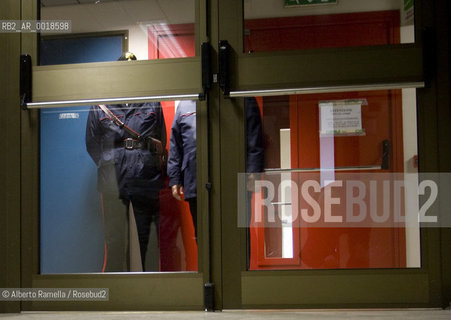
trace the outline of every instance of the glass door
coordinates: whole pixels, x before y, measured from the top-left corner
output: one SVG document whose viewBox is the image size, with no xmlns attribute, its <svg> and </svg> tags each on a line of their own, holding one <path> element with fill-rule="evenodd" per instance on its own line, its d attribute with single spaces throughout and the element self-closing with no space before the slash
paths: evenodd
<svg viewBox="0 0 451 320">
<path fill-rule="evenodd" d="M 220 22 L 228 26 L 219 30 L 219 40 L 227 40 L 230 45 L 230 89 L 220 92 L 221 152 L 223 158 L 221 188 L 223 192 L 222 213 L 229 212 L 223 219 L 223 308 L 261 308 L 413 306 L 427 305 L 437 288 L 433 283 L 435 263 L 430 258 L 436 251 L 430 249 L 431 230 L 421 229 L 417 218 L 420 207 L 418 157 L 422 155 L 416 138 L 423 133 L 417 123 L 417 89 L 424 86 L 421 37 L 412 2 L 392 1 L 286 1 L 219 1 Z M 233 18 L 236 23 L 232 26 L 225 23 Z M 229 152 L 238 146 L 242 152 Z"/>
<path fill-rule="evenodd" d="M 117 1 L 22 1 L 22 20 L 40 20 L 41 32 L 22 35 L 22 53 L 32 57 L 33 96 L 25 103 L 23 140 L 27 157 L 23 161 L 23 169 L 33 173 L 26 178 L 24 191 L 32 199 L 24 204 L 22 244 L 22 287 L 60 292 L 62 299 L 23 301 L 22 310 L 105 310 L 204 309 L 204 283 L 210 282 L 208 239 L 208 190 L 196 186 L 206 184 L 208 175 L 206 109 L 202 79 L 200 44 L 206 41 L 206 2 L 183 0 L 169 4 L 151 0 Z"/>
<path fill-rule="evenodd" d="M 215 309 L 264 308 L 435 307 L 440 294 L 438 234 L 432 229 L 422 229 L 415 218 L 424 199 L 404 185 L 419 186 L 422 171 L 434 168 L 421 148 L 426 132 L 432 125 L 425 118 L 424 68 L 422 28 L 428 27 L 428 1 L 318 1 L 195 0 L 165 1 L 21 0 L 20 19 L 47 21 L 51 33 L 21 33 L 21 53 L 32 55 L 33 94 L 21 119 L 21 287 L 34 289 L 103 290 L 108 298 L 94 303 L 86 299 L 55 301 L 22 301 L 21 310 L 203 310 L 205 298 L 214 297 Z M 205 101 L 202 72 L 201 42 L 211 42 L 213 83 Z M 71 28 L 55 32 L 55 26 L 61 22 Z"/>
</svg>

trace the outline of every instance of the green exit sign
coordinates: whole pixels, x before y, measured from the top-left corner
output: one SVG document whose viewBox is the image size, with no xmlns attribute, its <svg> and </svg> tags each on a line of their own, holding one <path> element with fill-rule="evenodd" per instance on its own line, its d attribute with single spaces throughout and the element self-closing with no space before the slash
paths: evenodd
<svg viewBox="0 0 451 320">
<path fill-rule="evenodd" d="M 338 0 L 285 0 L 285 5 L 286 7 L 295 6 L 303 6 L 314 5 L 337 4 Z"/>
<path fill-rule="evenodd" d="M 413 7 L 414 5 L 414 0 L 404 0 L 404 7 L 405 11 L 406 11 Z"/>
</svg>

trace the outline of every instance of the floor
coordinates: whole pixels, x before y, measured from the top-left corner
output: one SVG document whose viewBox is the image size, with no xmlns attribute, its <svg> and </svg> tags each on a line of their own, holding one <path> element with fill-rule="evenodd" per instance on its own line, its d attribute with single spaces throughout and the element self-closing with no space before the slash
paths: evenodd
<svg viewBox="0 0 451 320">
<path fill-rule="evenodd" d="M 288 320 L 294 319 L 307 320 L 322 320 L 335 319 L 333 320 L 361 319 L 380 320 L 378 319 L 403 320 L 451 320 L 451 310 L 425 310 L 420 310 L 323 310 L 281 311 L 277 310 L 273 311 L 240 311 L 206 312 L 63 312 L 29 312 L 18 314 L 0 314 L 0 319 L 3 320 L 9 319 L 14 320 L 114 320 L 139 320 L 143 319 L 160 320 L 188 320 L 201 319 L 224 320 L 247 320 L 266 319 L 271 320 L 275 319 Z"/>
</svg>

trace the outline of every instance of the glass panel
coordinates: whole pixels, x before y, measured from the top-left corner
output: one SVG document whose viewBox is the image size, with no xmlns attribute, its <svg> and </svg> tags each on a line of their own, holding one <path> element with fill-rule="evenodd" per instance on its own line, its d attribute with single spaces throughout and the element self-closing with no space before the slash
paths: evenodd
<svg viewBox="0 0 451 320">
<path fill-rule="evenodd" d="M 41 20 L 67 20 L 71 22 L 71 33 L 51 34 L 47 33 L 41 37 L 41 51 L 48 52 L 52 55 L 52 61 L 42 60 L 42 64 L 62 64 L 84 62 L 115 61 L 120 57 L 122 52 L 131 51 L 139 60 L 190 57 L 195 55 L 195 0 L 178 0 L 169 2 L 153 0 L 41 0 Z M 109 50 L 112 41 L 117 41 L 122 49 L 118 50 Z M 108 55 L 103 54 L 103 51 L 109 51 Z M 66 47 L 67 42 L 72 46 Z M 67 59 L 68 55 L 71 59 Z"/>
<path fill-rule="evenodd" d="M 196 101 L 172 101 L 138 104 L 110 105 L 103 111 L 99 106 L 41 110 L 40 176 L 41 184 L 41 240 L 40 261 L 42 274 L 138 271 L 197 271 L 196 208 Z M 127 126 L 121 128 L 121 122 Z"/>
<path fill-rule="evenodd" d="M 362 0 L 312 0 L 287 0 L 283 1 L 275 0 L 244 0 L 244 29 L 245 46 L 244 50 L 246 53 L 281 50 L 291 50 L 340 47 L 378 45 L 414 42 L 414 0 L 386 0 L 382 1 Z"/>
<path fill-rule="evenodd" d="M 416 94 L 414 89 L 245 98 L 247 145 L 247 174 L 239 174 L 239 225 L 249 229 L 248 266 L 249 270 L 282 269 L 412 268 L 420 268 L 420 230 L 418 220 L 419 203 L 417 157 Z"/>
</svg>

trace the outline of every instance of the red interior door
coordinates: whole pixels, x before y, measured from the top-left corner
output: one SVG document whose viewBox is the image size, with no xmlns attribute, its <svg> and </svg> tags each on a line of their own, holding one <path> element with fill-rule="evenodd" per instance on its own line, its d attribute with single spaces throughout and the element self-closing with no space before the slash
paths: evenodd
<svg viewBox="0 0 451 320">
<path fill-rule="evenodd" d="M 328 144 L 333 146 L 329 155 L 334 167 L 364 166 L 382 164 L 382 141 L 387 140 L 391 143 L 390 171 L 403 172 L 402 139 L 402 108 L 400 91 L 391 91 L 340 93 L 293 96 L 289 98 L 273 97 L 263 99 L 263 120 L 265 143 L 266 168 L 276 168 L 281 166 L 277 158 L 279 150 L 276 141 L 271 141 L 272 137 L 277 137 L 280 128 L 291 128 L 291 168 L 321 168 L 321 148 Z M 294 255 L 292 259 L 281 259 L 277 249 L 281 247 L 280 228 L 266 228 L 262 225 L 251 229 L 251 254 L 250 269 L 361 268 L 392 268 L 405 266 L 405 241 L 403 228 L 297 228 L 293 229 Z M 246 32 L 245 52 L 301 49 L 310 48 L 357 46 L 399 43 L 399 14 L 396 10 L 372 13 L 360 13 L 318 16 L 250 20 L 245 22 Z M 365 99 L 367 106 L 362 106 L 362 123 L 366 133 L 362 135 L 347 136 L 322 139 L 319 133 L 319 101 Z M 278 109 L 270 107 L 276 103 Z"/>
<path fill-rule="evenodd" d="M 383 163 L 382 141 L 390 141 L 392 151 L 389 158 L 389 169 L 372 171 L 375 173 L 403 171 L 401 93 L 397 90 L 385 91 L 338 93 L 315 95 L 304 95 L 293 97 L 290 107 L 292 111 L 292 144 L 298 148 L 292 155 L 292 167 L 297 168 L 317 168 L 321 167 L 320 155 L 324 157 L 330 157 L 334 167 L 350 168 L 361 166 L 377 166 Z M 347 228 L 327 228 L 310 227 L 301 229 L 301 268 L 392 268 L 405 266 L 405 246 L 404 229 L 396 227 L 386 228 L 365 228 L 361 227 Z M 367 104 L 361 107 L 362 125 L 365 130 L 365 135 L 339 136 L 322 138 L 320 134 L 318 101 L 331 101 L 344 99 L 364 99 Z"/>
<path fill-rule="evenodd" d="M 167 187 L 160 192 L 160 271 L 196 271 L 198 267 L 197 252 L 197 246 L 194 234 L 194 228 L 188 204 L 184 201 L 179 201 L 173 198 L 169 188 L 167 178 L 166 185 Z M 172 25 L 160 24 L 148 27 L 148 59 L 158 59 L 190 57 L 195 56 L 194 24 L 184 24 Z M 167 131 L 167 141 L 166 145 L 169 149 L 169 141 L 171 132 L 171 128 L 175 114 L 175 101 L 161 102 L 165 119 L 165 123 Z"/>
</svg>

